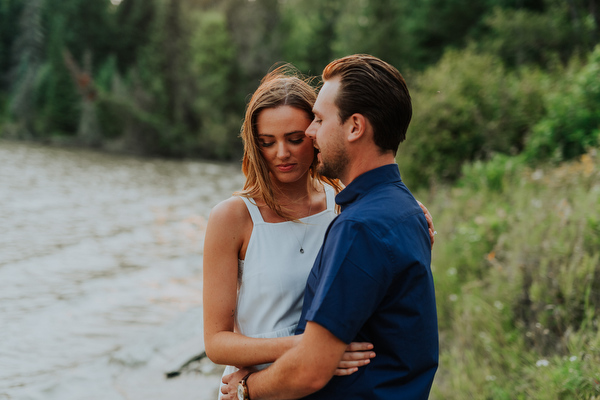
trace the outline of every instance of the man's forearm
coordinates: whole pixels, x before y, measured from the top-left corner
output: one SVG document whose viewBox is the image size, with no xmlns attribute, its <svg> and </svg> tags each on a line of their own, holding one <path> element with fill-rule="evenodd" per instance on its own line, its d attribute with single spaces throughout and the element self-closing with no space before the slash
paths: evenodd
<svg viewBox="0 0 600 400">
<path fill-rule="evenodd" d="M 247 381 L 247 386 L 249 391 L 250 399 L 255 400 L 278 400 L 297 399 L 306 396 L 317 391 L 323 387 L 332 376 L 327 376 L 320 378 L 315 376 L 310 367 L 303 360 L 298 358 L 295 349 L 292 349 L 275 362 L 273 365 L 266 369 L 250 375 Z"/>
<path fill-rule="evenodd" d="M 333 375 L 346 348 L 346 344 L 337 338 L 324 328 L 317 324 L 309 322 L 306 330 L 300 343 L 282 356 L 269 368 L 251 375 L 246 382 L 251 400 L 263 400 L 278 399 L 283 400 L 301 398 L 317 391 L 326 385 Z"/>
</svg>

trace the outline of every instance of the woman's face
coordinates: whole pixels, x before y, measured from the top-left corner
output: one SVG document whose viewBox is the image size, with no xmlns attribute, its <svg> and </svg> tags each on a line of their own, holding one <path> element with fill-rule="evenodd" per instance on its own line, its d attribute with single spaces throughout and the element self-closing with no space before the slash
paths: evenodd
<svg viewBox="0 0 600 400">
<path fill-rule="evenodd" d="M 257 125 L 259 147 L 273 178 L 281 183 L 290 183 L 295 182 L 306 175 L 314 159 L 313 140 L 305 136 L 305 131 L 312 121 L 305 111 L 289 106 L 280 106 L 275 108 L 269 108 L 261 111 L 256 119 Z"/>
</svg>

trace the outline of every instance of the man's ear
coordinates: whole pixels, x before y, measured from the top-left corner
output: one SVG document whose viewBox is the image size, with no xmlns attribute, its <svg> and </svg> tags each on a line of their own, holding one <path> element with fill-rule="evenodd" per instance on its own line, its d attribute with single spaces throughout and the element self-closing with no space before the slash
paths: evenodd
<svg viewBox="0 0 600 400">
<path fill-rule="evenodd" d="M 364 136 L 367 129 L 367 120 L 362 114 L 356 113 L 348 118 L 347 122 L 349 126 L 350 131 L 348 135 L 348 141 L 353 142 L 358 140 Z"/>
</svg>

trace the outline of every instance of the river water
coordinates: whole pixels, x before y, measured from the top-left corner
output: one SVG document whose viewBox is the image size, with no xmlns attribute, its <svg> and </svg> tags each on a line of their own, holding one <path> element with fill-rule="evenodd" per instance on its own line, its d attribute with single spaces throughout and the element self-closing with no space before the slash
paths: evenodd
<svg viewBox="0 0 600 400">
<path fill-rule="evenodd" d="M 191 161 L 182 162 L 111 155 L 86 150 L 51 148 L 33 144 L 0 141 L 0 399 L 89 400 L 215 399 L 222 369 L 205 359 L 191 363 L 176 377 L 167 380 L 165 373 L 179 369 L 185 362 L 203 351 L 202 328 L 202 246 L 207 217 L 212 206 L 241 187 L 243 180 L 238 166 Z"/>
</svg>

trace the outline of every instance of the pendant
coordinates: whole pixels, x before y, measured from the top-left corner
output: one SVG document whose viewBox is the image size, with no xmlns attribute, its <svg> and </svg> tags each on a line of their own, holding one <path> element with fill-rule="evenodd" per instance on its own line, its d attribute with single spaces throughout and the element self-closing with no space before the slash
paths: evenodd
<svg viewBox="0 0 600 400">
<path fill-rule="evenodd" d="M 304 249 L 302 247 L 300 250 L 300 253 L 304 254 L 302 253 L 304 253 Z"/>
</svg>

